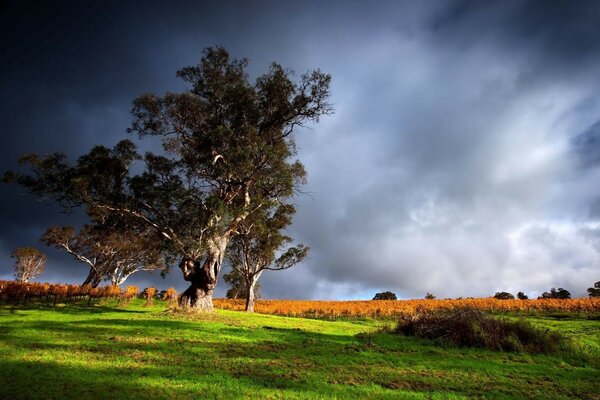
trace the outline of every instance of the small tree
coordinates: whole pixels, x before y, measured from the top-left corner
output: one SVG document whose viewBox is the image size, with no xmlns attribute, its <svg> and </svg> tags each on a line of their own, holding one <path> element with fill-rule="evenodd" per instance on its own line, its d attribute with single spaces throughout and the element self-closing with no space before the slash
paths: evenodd
<svg viewBox="0 0 600 400">
<path fill-rule="evenodd" d="M 525 292 L 518 292 L 517 297 L 518 299 L 523 300 L 527 300 L 528 298 L 528 296 L 523 293 Z"/>
<path fill-rule="evenodd" d="M 231 286 L 226 293 L 226 298 L 231 299 L 246 299 L 248 295 L 247 290 L 246 281 L 240 268 L 232 267 L 230 271 L 223 275 L 223 280 Z M 254 298 L 258 300 L 261 296 L 260 287 L 260 282 L 256 282 L 254 289 Z"/>
<path fill-rule="evenodd" d="M 16 259 L 14 267 L 15 271 L 15 280 L 23 282 L 27 282 L 31 279 L 36 277 L 44 271 L 45 266 L 47 259 L 46 255 L 45 255 L 38 250 L 32 247 L 20 247 L 12 252 L 11 257 Z"/>
<path fill-rule="evenodd" d="M 255 287 L 262 273 L 267 270 L 276 271 L 288 269 L 296 265 L 307 256 L 309 248 L 302 244 L 285 248 L 293 240 L 281 231 L 291 223 L 295 209 L 292 205 L 280 204 L 278 206 L 266 207 L 241 222 L 231 243 L 228 257 L 232 265 L 234 276 L 238 273 L 243 277 L 244 283 L 243 289 L 246 299 L 246 311 L 253 312 L 256 292 Z"/>
<path fill-rule="evenodd" d="M 600 297 L 600 281 L 599 281 L 594 284 L 594 287 L 588 288 L 587 291 L 590 298 L 595 297 Z"/>
<path fill-rule="evenodd" d="M 555 289 L 556 288 L 551 288 L 550 292 L 545 292 L 538 298 L 545 299 L 569 299 L 572 297 L 571 296 L 570 292 L 565 289 L 561 288 Z"/>
<path fill-rule="evenodd" d="M 427 293 L 425 296 L 425 299 L 428 300 L 432 300 L 436 298 L 436 296 L 428 292 Z"/>
<path fill-rule="evenodd" d="M 387 292 L 382 292 L 378 293 L 377 292 L 373 299 L 374 300 L 397 300 L 397 295 L 390 291 L 385 291 Z"/>
<path fill-rule="evenodd" d="M 494 296 L 494 298 L 504 300 L 514 299 L 514 297 L 511 293 L 505 292 L 496 292 Z"/>
</svg>

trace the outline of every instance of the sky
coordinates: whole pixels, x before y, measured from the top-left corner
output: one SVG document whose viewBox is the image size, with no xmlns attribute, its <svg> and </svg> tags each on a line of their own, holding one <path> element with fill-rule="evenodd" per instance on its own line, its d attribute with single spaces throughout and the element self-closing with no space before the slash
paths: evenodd
<svg viewBox="0 0 600 400">
<path fill-rule="evenodd" d="M 492 296 L 496 291 L 523 292 L 534 297 L 553 287 L 565 287 L 575 296 L 586 296 L 586 289 L 600 279 L 600 29 L 600 2 L 594 0 L 434 1 L 274 1 L 54 2 L 2 1 L 0 9 L 0 172 L 16 168 L 21 154 L 63 152 L 73 160 L 97 144 L 111 146 L 129 136 L 131 101 L 143 93 L 187 90 L 175 76 L 176 70 L 199 62 L 204 47 L 224 45 L 233 57 L 249 59 L 248 73 L 256 78 L 274 61 L 300 74 L 316 67 L 332 75 L 331 98 L 336 113 L 296 133 L 298 156 L 308 171 L 308 182 L 295 202 L 298 211 L 288 234 L 311 247 L 310 258 L 289 271 L 265 273 L 261 278 L 262 298 L 325 299 L 369 299 L 379 291 L 393 291 L 401 298 L 422 298 L 428 291 L 439 297 Z M 66 215 L 54 204 L 38 201 L 16 185 L 0 184 L 0 279 L 12 279 L 14 261 L 9 254 L 19 246 L 35 246 L 48 255 L 48 264 L 39 281 L 81 283 L 88 269 L 58 250 L 45 247 L 38 239 L 49 225 L 84 224 L 82 212 Z M 177 267 L 163 280 L 158 273 L 133 275 L 125 284 L 184 290 L 187 286 Z M 157 143 L 138 142 L 141 150 L 152 150 Z M 221 281 L 215 294 L 222 297 L 227 286 Z"/>
</svg>

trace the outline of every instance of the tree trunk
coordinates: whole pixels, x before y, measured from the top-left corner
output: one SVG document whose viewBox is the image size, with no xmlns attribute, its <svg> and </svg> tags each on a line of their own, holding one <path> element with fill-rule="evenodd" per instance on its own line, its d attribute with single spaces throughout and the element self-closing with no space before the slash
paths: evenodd
<svg viewBox="0 0 600 400">
<path fill-rule="evenodd" d="M 254 312 L 255 294 L 255 290 L 256 280 L 253 276 L 251 279 L 246 282 L 247 286 L 246 301 L 245 311 L 250 312 Z"/>
<path fill-rule="evenodd" d="M 102 277 L 98 275 L 95 269 L 91 267 L 88 275 L 82 285 L 89 285 L 94 288 L 96 288 L 100 283 L 102 279 Z"/>
<path fill-rule="evenodd" d="M 208 253 L 203 263 L 189 258 L 184 258 L 181 262 L 179 266 L 182 270 L 185 280 L 190 282 L 191 286 L 182 293 L 179 302 L 180 308 L 196 311 L 210 312 L 214 310 L 212 299 L 212 295 L 217 282 L 229 236 L 225 236 L 212 239 L 209 243 Z"/>
</svg>

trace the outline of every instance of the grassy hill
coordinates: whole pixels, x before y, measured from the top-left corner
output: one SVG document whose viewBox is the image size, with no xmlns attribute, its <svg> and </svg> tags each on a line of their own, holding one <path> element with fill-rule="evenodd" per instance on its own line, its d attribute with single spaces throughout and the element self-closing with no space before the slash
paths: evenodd
<svg viewBox="0 0 600 400">
<path fill-rule="evenodd" d="M 527 317 L 536 325 L 559 331 L 572 340 L 575 351 L 553 355 L 497 352 L 478 349 L 442 347 L 426 340 L 378 332 L 381 327 L 394 321 L 331 321 L 273 316 L 221 310 L 213 314 L 190 317 L 166 313 L 164 302 L 147 308 L 138 299 L 125 309 L 107 305 L 89 307 L 73 305 L 57 306 L 0 307 L 0 399 L 180 398 L 211 399 L 365 399 L 446 399 L 479 398 L 600 399 L 600 320 L 568 315 L 557 317 Z"/>
</svg>

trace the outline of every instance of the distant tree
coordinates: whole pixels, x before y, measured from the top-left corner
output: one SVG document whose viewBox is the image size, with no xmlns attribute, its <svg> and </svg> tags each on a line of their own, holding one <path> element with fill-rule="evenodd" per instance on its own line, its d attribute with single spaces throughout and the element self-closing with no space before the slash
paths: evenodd
<svg viewBox="0 0 600 400">
<path fill-rule="evenodd" d="M 551 288 L 550 292 L 545 292 L 538 298 L 545 299 L 569 299 L 572 297 L 571 296 L 570 292 L 562 288 L 558 288 L 558 290 L 554 288 Z"/>
<path fill-rule="evenodd" d="M 432 300 L 436 298 L 436 296 L 428 292 L 427 293 L 425 296 L 425 299 L 430 300 Z"/>
<path fill-rule="evenodd" d="M 245 284 L 241 287 L 246 299 L 246 311 L 254 312 L 255 287 L 260 277 L 264 271 L 279 271 L 291 268 L 299 263 L 307 256 L 309 248 L 302 244 L 286 247 L 292 243 L 292 238 L 283 234 L 283 230 L 290 225 L 295 211 L 293 206 L 279 202 L 270 207 L 266 206 L 241 222 L 231 242 L 228 257 L 232 267 L 233 279 L 239 272 Z"/>
<path fill-rule="evenodd" d="M 594 284 L 594 287 L 588 288 L 587 291 L 590 298 L 593 297 L 600 297 L 600 281 L 599 281 Z"/>
<path fill-rule="evenodd" d="M 53 154 L 43 157 L 32 155 L 23 157 L 20 162 L 31 167 L 31 173 L 8 172 L 4 177 L 4 181 L 20 183 L 40 198 L 51 198 L 67 209 L 82 206 L 91 213 L 104 212 L 135 219 L 158 232 L 166 248 L 181 261 L 179 265 L 190 286 L 180 297 L 180 307 L 213 311 L 212 296 L 215 289 L 229 242 L 242 221 L 268 204 L 290 198 L 305 180 L 306 170 L 296 158 L 294 133 L 299 129 L 334 111 L 328 101 L 330 76 L 316 69 L 293 79 L 290 72 L 274 62 L 264 74 L 251 82 L 247 70 L 247 59 L 232 59 L 223 47 L 206 48 L 199 64 L 178 70 L 177 74 L 188 86 L 185 91 L 163 95 L 145 94 L 135 100 L 132 108 L 133 122 L 129 131 L 142 138 L 160 139 L 164 148 L 161 154 L 148 153 L 142 158 L 132 141 L 122 141 L 112 148 L 97 146 L 77 160 L 74 166 L 68 163 L 64 154 Z M 142 163 L 137 174 L 130 169 L 135 162 Z"/>
<path fill-rule="evenodd" d="M 231 299 L 246 299 L 248 298 L 246 281 L 240 268 L 232 268 L 229 272 L 223 275 L 223 280 L 231 286 L 226 293 L 226 298 Z M 256 282 L 254 288 L 254 298 L 258 300 L 261 296 L 260 286 L 260 282 Z"/>
<path fill-rule="evenodd" d="M 83 284 L 97 287 L 102 280 L 108 280 L 113 285 L 119 285 L 125 282 L 128 277 L 135 273 L 142 271 L 150 271 L 164 268 L 164 259 L 161 253 L 158 240 L 154 231 L 143 231 L 108 225 L 86 225 L 77 234 L 72 226 L 54 226 L 49 228 L 41 238 L 42 243 L 64 250 L 80 261 L 88 265 L 90 269 L 88 275 Z"/>
<path fill-rule="evenodd" d="M 504 292 L 496 292 L 494 296 L 494 298 L 499 299 L 506 300 L 510 299 L 514 299 L 514 295 L 510 294 L 512 293 Z"/>
<path fill-rule="evenodd" d="M 518 299 L 523 300 L 527 300 L 528 298 L 529 297 L 522 292 L 518 292 L 517 297 Z"/>
<path fill-rule="evenodd" d="M 16 259 L 14 266 L 15 271 L 14 276 L 17 281 L 26 282 L 36 277 L 44 271 L 45 266 L 47 259 L 46 255 L 45 255 L 38 250 L 32 247 L 21 247 L 16 249 L 12 252 L 11 257 Z"/>
<path fill-rule="evenodd" d="M 387 292 L 382 292 L 376 293 L 376 294 L 373 299 L 374 300 L 397 300 L 397 295 L 390 291 L 385 291 Z"/>
</svg>

